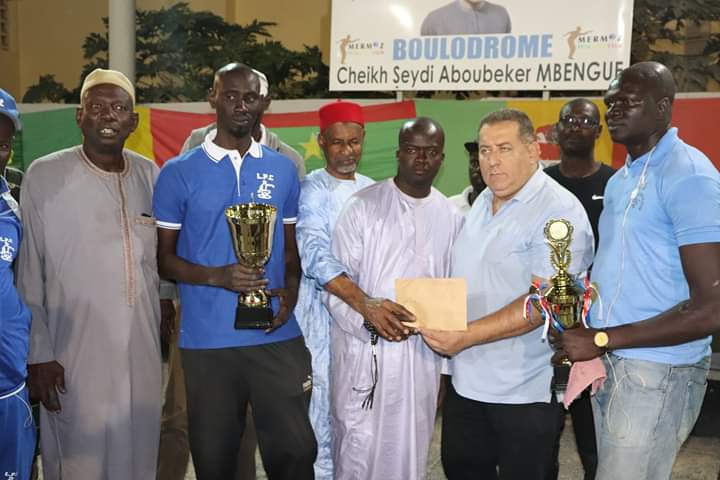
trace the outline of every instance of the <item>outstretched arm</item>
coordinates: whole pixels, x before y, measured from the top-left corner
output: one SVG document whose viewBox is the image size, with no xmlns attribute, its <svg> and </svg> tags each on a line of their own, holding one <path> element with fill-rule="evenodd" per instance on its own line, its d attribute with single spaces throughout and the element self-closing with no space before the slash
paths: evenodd
<svg viewBox="0 0 720 480">
<path fill-rule="evenodd" d="M 523 318 L 524 301 L 526 297 L 524 294 L 499 310 L 468 324 L 468 330 L 463 332 L 449 331 L 440 331 L 420 328 L 420 330 L 427 343 L 436 351 L 445 355 L 455 355 L 461 351 L 473 346 L 492 342 L 521 335 L 537 328 L 543 323 L 539 314 L 533 315 L 528 321 Z M 534 280 L 543 283 L 540 279 L 534 276 Z"/>
<path fill-rule="evenodd" d="M 706 243 L 680 247 L 680 254 L 682 265 L 690 290 L 690 298 L 676 305 L 672 308 L 654 317 L 639 322 L 606 329 L 609 339 L 607 350 L 642 347 L 655 347 L 677 345 L 699 339 L 720 331 L 720 243 Z M 594 339 L 597 329 L 574 329 L 566 331 L 560 336 L 556 346 L 563 349 L 572 361 L 586 360 L 603 354 L 604 350 L 595 346 Z"/>
<path fill-rule="evenodd" d="M 363 222 L 367 217 L 360 203 L 350 203 L 342 213 L 333 232 L 332 254 L 341 264 L 346 266 L 345 272 L 324 285 L 329 294 L 326 301 L 327 307 L 337 325 L 344 331 L 365 341 L 369 340 L 369 334 L 363 323 L 367 320 L 384 339 L 395 341 L 404 340 L 411 332 L 409 327 L 403 325 L 401 321 L 414 322 L 414 316 L 401 305 L 386 299 L 375 299 L 366 294 L 357 284 L 364 252 L 363 240 L 364 228 Z"/>
<path fill-rule="evenodd" d="M 374 299 L 370 297 L 351 279 L 347 275 L 343 274 L 328 282 L 325 287 L 328 292 L 344 301 L 348 306 L 358 313 L 374 327 L 379 335 L 387 340 L 398 341 L 406 339 L 411 333 L 410 328 L 401 322 L 415 322 L 415 316 L 401 305 L 388 299 Z"/>
</svg>

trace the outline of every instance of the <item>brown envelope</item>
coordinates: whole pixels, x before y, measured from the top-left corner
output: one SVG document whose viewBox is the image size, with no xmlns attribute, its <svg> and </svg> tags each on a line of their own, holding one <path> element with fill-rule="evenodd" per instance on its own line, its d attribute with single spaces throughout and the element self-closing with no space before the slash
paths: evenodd
<svg viewBox="0 0 720 480">
<path fill-rule="evenodd" d="M 467 287 L 465 278 L 444 278 L 440 279 L 428 278 L 420 278 L 416 279 L 395 279 L 396 302 L 404 306 L 416 316 L 416 324 L 408 324 L 408 326 L 417 326 L 446 331 L 467 331 Z"/>
</svg>

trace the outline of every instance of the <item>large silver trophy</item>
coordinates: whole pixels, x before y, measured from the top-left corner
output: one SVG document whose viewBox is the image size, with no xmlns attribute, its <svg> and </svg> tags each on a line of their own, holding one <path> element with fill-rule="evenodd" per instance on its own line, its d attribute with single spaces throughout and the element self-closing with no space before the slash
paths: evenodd
<svg viewBox="0 0 720 480">
<path fill-rule="evenodd" d="M 236 255 L 240 263 L 250 267 L 261 268 L 269 259 L 271 254 L 277 213 L 277 209 L 271 205 L 265 204 L 248 203 L 230 206 L 225 211 Z M 273 314 L 268 295 L 261 289 L 240 293 L 236 310 L 235 323 L 235 329 L 269 329 L 272 325 Z"/>
</svg>

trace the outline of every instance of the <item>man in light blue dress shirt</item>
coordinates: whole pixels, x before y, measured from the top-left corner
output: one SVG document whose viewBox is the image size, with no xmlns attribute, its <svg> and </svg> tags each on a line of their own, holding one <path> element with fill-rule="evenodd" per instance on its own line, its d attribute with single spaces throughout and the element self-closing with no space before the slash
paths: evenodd
<svg viewBox="0 0 720 480">
<path fill-rule="evenodd" d="M 548 343 L 541 339 L 539 314 L 529 322 L 523 319 L 524 299 L 533 280 L 545 281 L 554 274 L 543 231 L 548 220 L 564 218 L 574 225 L 570 273 L 581 274 L 590 266 L 593 254 L 593 234 L 585 211 L 578 199 L 543 172 L 539 165 L 539 148 L 532 125 L 526 114 L 516 110 L 504 109 L 490 114 L 481 121 L 478 135 L 480 167 L 487 188 L 478 196 L 452 249 L 451 277 L 466 278 L 468 286 L 467 310 L 469 323 L 467 332 L 444 332 L 421 330 L 427 342 L 438 352 L 452 356 L 452 382 L 443 406 L 442 463 L 449 480 L 471 478 L 498 478 L 517 480 L 546 480 L 555 469 L 554 450 L 559 439 L 563 417 L 562 408 L 551 393 L 552 366 L 550 361 L 553 351 Z"/>
<path fill-rule="evenodd" d="M 591 277 L 597 283 L 604 300 L 592 309 L 590 323 L 593 328 L 564 333 L 559 341 L 571 360 L 586 360 L 602 356 L 609 377 L 592 400 L 598 443 L 598 480 L 669 479 L 677 453 L 695 423 L 704 397 L 710 352 L 710 335 L 720 328 L 720 174 L 701 151 L 683 142 L 671 124 L 675 86 L 671 72 L 657 62 L 643 62 L 625 69 L 605 94 L 607 125 L 614 142 L 626 146 L 628 153 L 627 164 L 610 179 L 605 189 L 604 208 L 599 224 L 600 242 Z"/>
</svg>

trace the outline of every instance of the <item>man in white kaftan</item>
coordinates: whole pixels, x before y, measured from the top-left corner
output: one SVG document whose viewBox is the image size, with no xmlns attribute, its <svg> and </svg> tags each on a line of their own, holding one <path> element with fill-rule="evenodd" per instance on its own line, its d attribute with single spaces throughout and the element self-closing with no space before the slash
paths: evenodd
<svg viewBox="0 0 720 480">
<path fill-rule="evenodd" d="M 404 330 L 400 336 L 387 336 L 383 326 L 372 325 L 382 337 L 373 349 L 369 331 L 364 325 L 363 318 L 337 297 L 329 296 L 327 303 L 334 320 L 331 330 L 332 367 L 331 372 L 333 445 L 336 479 L 358 479 L 411 480 L 425 477 L 428 450 L 434 425 L 440 373 L 440 358 L 424 342 L 421 337 Z M 402 278 L 444 277 L 449 274 L 450 248 L 462 224 L 462 218 L 444 195 L 430 186 L 443 160 L 444 135 L 440 126 L 428 118 L 420 118 L 405 124 L 400 132 L 397 176 L 366 188 L 352 197 L 338 220 L 333 236 L 332 253 L 346 266 L 348 275 L 365 292 L 373 298 L 394 298 L 395 279 Z M 370 394 L 373 398 L 371 409 L 362 407 Z M 377 352 L 377 369 L 372 368 L 373 350 Z"/>
<path fill-rule="evenodd" d="M 160 426 L 161 386 L 159 278 L 156 257 L 156 230 L 152 212 L 152 190 L 159 168 L 143 156 L 123 149 L 124 141 L 137 124 L 132 85 L 118 72 L 97 70 L 86 77 L 77 118 L 84 135 L 84 144 L 35 160 L 26 173 L 21 194 L 21 210 L 26 232 L 18 263 L 19 287 L 32 313 L 28 383 L 31 394 L 42 402 L 40 420 L 43 479 L 121 480 L 154 478 Z"/>
<path fill-rule="evenodd" d="M 355 172 L 361 158 L 364 135 L 362 108 L 356 103 L 340 101 L 324 105 L 319 111 L 321 131 L 317 139 L 326 159 L 326 167 L 311 172 L 302 183 L 296 234 L 302 267 L 302 273 L 297 305 L 294 312 L 312 356 L 313 387 L 310 408 L 310 418 L 318 445 L 318 455 L 314 467 L 316 480 L 330 480 L 334 479 L 331 448 L 330 403 L 329 376 L 330 368 L 330 327 L 332 319 L 323 302 L 326 287 L 332 289 L 332 283 L 346 271 L 345 267 L 333 257 L 330 248 L 331 237 L 338 215 L 349 197 L 363 188 L 372 184 L 373 180 Z"/>
</svg>

